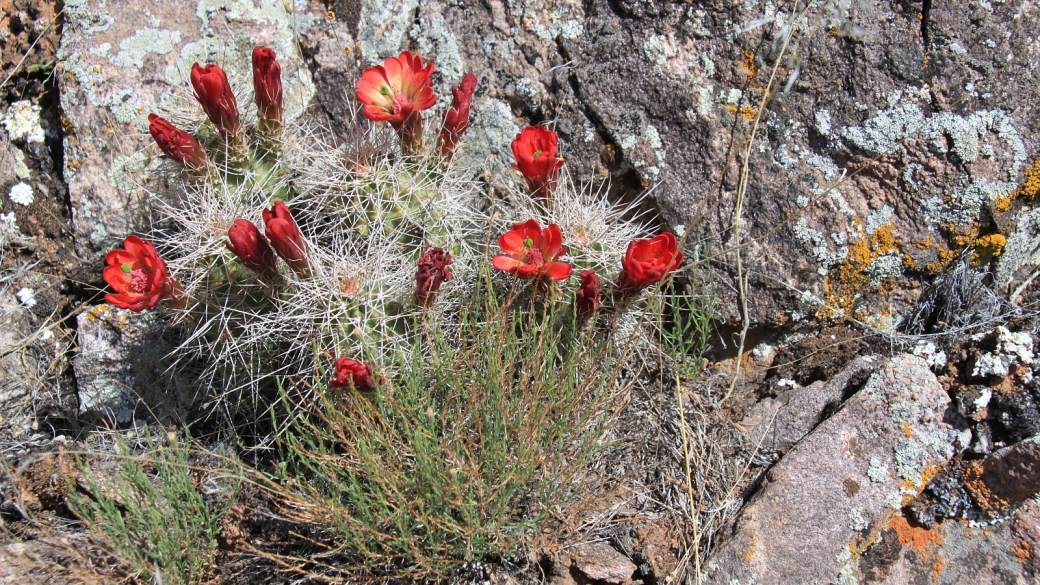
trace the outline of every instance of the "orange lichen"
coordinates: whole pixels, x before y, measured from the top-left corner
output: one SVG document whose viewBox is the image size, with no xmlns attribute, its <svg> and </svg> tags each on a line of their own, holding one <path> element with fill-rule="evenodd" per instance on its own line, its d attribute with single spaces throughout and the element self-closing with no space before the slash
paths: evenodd
<svg viewBox="0 0 1040 585">
<path fill-rule="evenodd" d="M 980 462 L 976 462 L 968 466 L 964 474 L 964 486 L 982 510 L 991 515 L 1004 512 L 1010 508 L 1011 503 L 993 493 L 982 478 L 984 470 Z"/>
<path fill-rule="evenodd" d="M 942 531 L 941 524 L 936 524 L 930 529 L 910 525 L 906 518 L 902 516 L 894 516 L 887 525 L 896 532 L 900 544 L 916 554 L 923 570 L 932 569 L 932 581 L 937 581 L 948 564 L 947 560 L 938 553 L 938 549 L 942 546 L 945 537 Z"/>
<path fill-rule="evenodd" d="M 744 106 L 738 109 L 738 107 L 734 105 L 723 105 L 722 107 L 735 117 L 740 116 L 743 121 L 748 121 L 754 118 L 757 114 L 757 110 L 749 106 Z"/>
<path fill-rule="evenodd" d="M 829 318 L 837 316 L 840 310 L 846 315 L 862 318 L 867 315 L 853 311 L 856 298 L 871 281 L 865 271 L 878 257 L 892 252 L 901 253 L 900 248 L 893 235 L 894 225 L 886 225 L 873 233 L 870 237 L 859 240 L 849 245 L 848 253 L 843 263 L 829 273 L 823 282 L 825 304 L 818 312 L 819 318 Z M 889 279 L 885 279 L 878 287 L 879 292 L 886 295 L 895 288 L 895 283 Z"/>
<path fill-rule="evenodd" d="M 974 247 L 977 255 L 981 257 L 989 256 L 990 257 L 996 257 L 1000 255 L 1006 244 L 1006 237 L 1000 234 L 990 234 L 977 238 L 974 243 Z"/>
<path fill-rule="evenodd" d="M 906 438 L 910 438 L 912 437 L 912 433 L 911 426 L 908 422 L 903 422 L 902 425 L 903 430 Z"/>
<path fill-rule="evenodd" d="M 1015 191 L 1010 195 L 1013 197 L 1021 197 L 1031 202 L 1036 199 L 1040 192 L 1040 160 L 1036 160 L 1025 172 L 1025 180 L 1021 188 Z"/>
<path fill-rule="evenodd" d="M 999 212 L 1005 212 L 1009 210 L 1011 206 L 1012 200 L 1011 196 L 999 196 L 994 200 L 993 205 L 994 209 Z"/>
<path fill-rule="evenodd" d="M 749 530 L 745 529 L 748 534 L 749 540 L 748 545 L 748 549 L 740 554 L 745 564 L 749 563 L 751 558 L 755 552 L 756 546 L 756 540 L 753 534 Z"/>
<path fill-rule="evenodd" d="M 905 517 L 899 515 L 894 517 L 889 521 L 888 526 L 896 532 L 901 545 L 909 547 L 911 551 L 919 555 L 923 553 L 933 552 L 935 548 L 941 545 L 944 539 L 938 524 L 929 529 L 910 525 Z"/>
<path fill-rule="evenodd" d="M 1010 550 L 1021 563 L 1024 563 L 1034 556 L 1030 544 L 1024 541 L 1020 541 Z"/>
<path fill-rule="evenodd" d="M 744 78 L 746 83 L 750 83 L 756 76 L 758 72 L 758 67 L 755 61 L 755 55 L 747 50 L 741 50 L 745 58 L 738 64 L 738 71 Z"/>
</svg>

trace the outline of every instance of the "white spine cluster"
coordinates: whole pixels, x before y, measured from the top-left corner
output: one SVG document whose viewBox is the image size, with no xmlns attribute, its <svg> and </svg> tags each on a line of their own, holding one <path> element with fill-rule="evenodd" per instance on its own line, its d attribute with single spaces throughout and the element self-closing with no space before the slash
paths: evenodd
<svg viewBox="0 0 1040 585">
<path fill-rule="evenodd" d="M 543 226 L 559 224 L 569 251 L 561 260 L 573 264 L 572 291 L 580 271 L 595 269 L 607 283 L 615 282 L 628 243 L 648 234 L 635 210 L 638 203 L 617 206 L 606 199 L 604 187 L 578 186 L 563 171 L 550 206 L 543 205 L 524 192 L 512 191 L 493 207 L 479 178 L 481 170 L 440 159 L 435 124 L 428 123 L 423 154 L 400 156 L 396 138 L 388 128 L 355 119 L 354 140 L 339 143 L 310 116 L 284 125 L 274 159 L 245 170 L 212 164 L 208 173 L 196 176 L 169 163 L 159 168 L 145 187 L 151 190 L 159 226 L 149 235 L 184 289 L 188 302 L 175 319 L 189 331 L 175 357 L 207 366 L 202 382 L 210 385 L 220 406 L 230 409 L 254 401 L 279 378 L 285 384 L 309 384 L 340 355 L 391 367 L 410 349 L 417 307 L 414 302 L 416 264 L 425 246 L 435 245 L 451 253 L 454 278 L 444 283 L 430 312 L 452 315 L 497 249 L 497 238 L 515 223 L 534 218 Z M 280 280 L 268 283 L 249 272 L 227 248 L 228 231 L 236 219 L 247 219 L 263 231 L 262 210 L 271 207 L 273 193 L 291 193 L 286 202 L 306 239 L 310 273 L 301 277 L 279 259 Z M 200 108 L 190 99 L 182 99 L 162 114 L 176 125 L 197 136 L 211 131 Z M 257 126 L 250 90 L 236 91 L 247 134 Z M 630 329 L 635 321 L 627 317 L 621 329 Z"/>
</svg>

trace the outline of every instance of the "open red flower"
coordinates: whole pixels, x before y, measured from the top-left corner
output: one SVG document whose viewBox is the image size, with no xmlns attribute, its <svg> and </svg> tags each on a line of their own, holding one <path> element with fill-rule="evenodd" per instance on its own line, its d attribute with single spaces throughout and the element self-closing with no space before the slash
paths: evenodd
<svg viewBox="0 0 1040 585">
<path fill-rule="evenodd" d="M 594 317 L 602 301 L 602 293 L 599 277 L 594 270 L 590 270 L 581 272 L 580 277 L 581 284 L 575 294 L 575 309 L 580 320 L 584 321 Z"/>
<path fill-rule="evenodd" d="M 225 136 L 237 136 L 241 129 L 236 99 L 232 91 L 225 73 L 220 67 L 214 64 L 209 64 L 201 68 L 198 63 L 194 63 L 190 75 L 190 80 L 195 92 L 196 97 L 211 121 Z"/>
<path fill-rule="evenodd" d="M 530 191 L 534 197 L 542 199 L 549 199 L 554 191 L 558 171 L 564 164 L 563 159 L 558 157 L 558 135 L 554 132 L 543 127 L 534 127 L 528 126 L 519 133 L 512 143 L 512 150 L 517 162 L 512 167 L 521 172 L 527 181 Z"/>
<path fill-rule="evenodd" d="M 335 372 L 334 378 L 328 383 L 331 388 L 351 388 L 360 392 L 371 392 L 377 388 L 372 373 L 373 365 L 344 357 L 339 357 L 334 364 Z"/>
<path fill-rule="evenodd" d="M 275 127 L 281 123 L 283 118 L 283 91 L 281 79 L 281 70 L 274 51 L 266 47 L 255 47 L 252 54 L 252 64 L 255 100 L 257 105 L 258 116 L 262 123 Z"/>
<path fill-rule="evenodd" d="M 660 281 L 683 261 L 683 253 L 678 249 L 677 240 L 673 234 L 666 232 L 651 239 L 641 239 L 631 242 L 622 261 L 622 270 L 619 280 L 619 287 L 625 294 L 632 294 Z"/>
<path fill-rule="evenodd" d="M 414 296 L 417 304 L 423 307 L 428 307 L 444 281 L 449 280 L 454 277 L 447 267 L 453 263 L 452 255 L 441 248 L 434 246 L 428 246 L 424 250 L 419 260 L 415 278 L 417 285 Z"/>
<path fill-rule="evenodd" d="M 450 108 L 446 111 L 440 137 L 441 153 L 443 157 L 448 158 L 452 155 L 462 134 L 468 129 L 468 124 L 472 98 L 477 84 L 477 78 L 471 73 L 466 73 L 459 87 L 452 89 L 453 101 Z"/>
<path fill-rule="evenodd" d="M 309 266 L 306 253 L 307 247 L 302 235 L 287 206 L 279 201 L 269 210 L 265 209 L 262 213 L 265 224 L 265 233 L 274 248 L 290 267 L 300 274 L 307 274 Z"/>
<path fill-rule="evenodd" d="M 277 274 L 277 263 L 275 254 L 267 240 L 253 223 L 244 219 L 237 219 L 228 232 L 229 241 L 227 245 L 227 249 L 234 253 L 248 269 L 260 275 L 270 277 Z"/>
<path fill-rule="evenodd" d="M 137 312 L 152 308 L 161 300 L 166 299 L 178 300 L 184 294 L 177 281 L 169 276 L 165 262 L 160 258 L 152 243 L 131 235 L 124 240 L 124 249 L 111 250 L 106 257 L 107 266 L 103 272 L 104 280 L 117 292 L 105 294 L 105 301 L 122 309 L 127 309 Z"/>
<path fill-rule="evenodd" d="M 562 234 L 560 228 L 554 223 L 543 230 L 535 219 L 526 222 L 515 224 L 513 228 L 501 236 L 498 241 L 500 248 L 507 254 L 494 256 L 493 261 L 494 268 L 515 274 L 519 278 L 526 278 L 546 276 L 555 280 L 563 280 L 570 276 L 573 268 L 568 264 L 555 261 L 568 250 L 562 243 Z"/>
<path fill-rule="evenodd" d="M 153 113 L 148 115 L 149 125 L 149 132 L 159 147 L 170 159 L 191 170 L 204 168 L 207 163 L 205 149 L 188 133 L 175 127 L 163 118 Z"/>
<path fill-rule="evenodd" d="M 435 66 L 431 63 L 424 68 L 421 57 L 406 51 L 395 57 L 387 58 L 383 64 L 366 69 L 357 83 L 356 99 L 365 105 L 363 112 L 368 120 L 389 122 L 398 133 L 406 150 L 414 150 L 422 141 L 422 117 L 420 112 L 435 105 L 436 97 L 429 83 Z"/>
</svg>

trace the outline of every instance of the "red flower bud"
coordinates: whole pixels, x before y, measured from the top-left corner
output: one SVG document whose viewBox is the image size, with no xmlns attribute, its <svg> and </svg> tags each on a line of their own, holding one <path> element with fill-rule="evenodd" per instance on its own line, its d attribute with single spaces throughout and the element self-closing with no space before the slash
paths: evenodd
<svg viewBox="0 0 1040 585">
<path fill-rule="evenodd" d="M 451 254 L 438 247 L 428 246 L 424 250 L 418 263 L 418 268 L 415 278 L 417 285 L 414 297 L 417 304 L 423 307 L 428 307 L 443 282 L 454 277 L 447 267 L 453 263 Z"/>
<path fill-rule="evenodd" d="M 272 245 L 279 255 L 288 263 L 291 268 L 300 274 L 307 274 L 309 266 L 306 253 L 307 247 L 302 235 L 287 206 L 279 201 L 269 210 L 264 210 L 262 214 L 265 224 L 265 232 Z"/>
<path fill-rule="evenodd" d="M 515 224 L 513 228 L 501 236 L 498 241 L 500 248 L 507 254 L 494 256 L 493 263 L 495 268 L 513 273 L 519 278 L 526 278 L 546 276 L 555 280 L 563 280 L 570 276 L 573 268 L 568 264 L 555 261 L 567 251 L 567 247 L 562 245 L 562 234 L 560 228 L 554 223 L 543 230 L 535 219 L 526 222 Z"/>
<path fill-rule="evenodd" d="M 555 188 L 557 173 L 564 163 L 563 159 L 558 157 L 558 135 L 554 132 L 543 127 L 534 127 L 528 126 L 519 133 L 512 143 L 512 150 L 517 163 L 513 165 L 514 169 L 520 171 L 527 181 L 530 191 L 535 198 L 546 200 L 550 198 Z"/>
<path fill-rule="evenodd" d="M 256 47 L 252 54 L 252 62 L 254 90 L 259 119 L 269 124 L 281 124 L 283 116 L 283 95 L 280 66 L 276 59 L 275 51 L 265 47 Z"/>
<path fill-rule="evenodd" d="M 678 249 L 677 240 L 673 234 L 666 232 L 651 239 L 642 239 L 631 242 L 622 261 L 622 271 L 619 278 L 619 287 L 623 294 L 629 295 L 634 294 L 645 288 L 662 280 L 665 276 L 676 268 L 683 261 L 683 253 Z"/>
<path fill-rule="evenodd" d="M 373 121 L 388 121 L 398 134 L 406 151 L 411 152 L 422 144 L 422 116 L 420 112 L 433 106 L 437 99 L 429 83 L 435 66 L 431 63 L 424 68 L 421 57 L 405 50 L 397 57 L 387 58 L 383 64 L 366 69 L 357 83 L 356 99 L 365 106 L 363 112 L 366 118 Z"/>
<path fill-rule="evenodd" d="M 581 321 L 585 321 L 594 317 L 602 301 L 602 294 L 599 277 L 594 270 L 589 270 L 581 272 L 580 277 L 581 284 L 575 294 L 575 308 L 578 316 Z"/>
<path fill-rule="evenodd" d="M 252 222 L 244 219 L 237 219 L 228 232 L 229 242 L 226 247 L 236 255 L 247 268 L 257 274 L 269 277 L 277 275 L 277 262 L 274 252 L 266 239 Z"/>
<path fill-rule="evenodd" d="M 328 383 L 331 388 L 351 388 L 360 392 L 370 392 L 376 390 L 376 385 L 372 375 L 373 365 L 344 357 L 339 357 L 335 363 L 335 377 Z"/>
<path fill-rule="evenodd" d="M 117 292 L 104 295 L 106 302 L 123 309 L 127 309 L 137 312 L 152 308 L 162 299 L 182 300 L 183 291 L 177 281 L 169 276 L 165 262 L 161 259 L 151 243 L 132 235 L 124 240 L 124 249 L 111 250 L 106 257 L 106 267 L 103 273 L 104 280 Z"/>
<path fill-rule="evenodd" d="M 196 97 L 211 121 L 225 136 L 237 136 L 241 129 L 237 102 L 223 70 L 215 64 L 208 64 L 204 68 L 195 63 L 190 74 L 190 80 L 195 92 Z"/>
<path fill-rule="evenodd" d="M 446 111 L 443 125 L 440 135 L 441 153 L 443 157 L 449 158 L 456 148 L 461 135 L 467 130 L 472 99 L 477 83 L 477 78 L 471 73 L 467 73 L 458 88 L 452 88 L 453 100 L 451 107 Z"/>
<path fill-rule="evenodd" d="M 175 127 L 163 118 L 153 113 L 148 115 L 149 125 L 149 132 L 161 150 L 172 160 L 191 170 L 205 168 L 207 161 L 204 148 L 189 134 Z"/>
</svg>

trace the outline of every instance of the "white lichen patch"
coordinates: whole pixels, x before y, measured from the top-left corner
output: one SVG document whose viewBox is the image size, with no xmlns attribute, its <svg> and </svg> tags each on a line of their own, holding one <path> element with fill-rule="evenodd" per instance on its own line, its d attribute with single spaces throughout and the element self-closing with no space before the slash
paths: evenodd
<svg viewBox="0 0 1040 585">
<path fill-rule="evenodd" d="M 853 507 L 848 514 L 848 526 L 851 530 L 860 531 L 869 527 L 872 517 L 871 513 L 864 507 Z"/>
<path fill-rule="evenodd" d="M 434 13 L 419 19 L 410 30 L 410 37 L 416 41 L 421 54 L 426 55 L 436 55 L 436 68 L 433 75 L 437 81 L 442 80 L 453 85 L 457 85 L 465 74 L 465 65 L 460 53 L 457 39 L 447 25 L 441 13 Z"/>
<path fill-rule="evenodd" d="M 171 52 L 177 44 L 181 43 L 181 33 L 177 30 L 162 30 L 150 28 L 146 28 L 138 31 L 133 35 L 122 40 L 119 45 L 120 51 L 111 61 L 114 66 L 126 68 L 140 68 L 144 66 L 144 59 L 148 54 L 165 55 Z"/>
<path fill-rule="evenodd" d="M 944 350 L 939 350 L 932 341 L 922 341 L 913 348 L 912 353 L 925 361 L 931 369 L 935 370 L 944 367 L 947 363 L 947 356 Z"/>
<path fill-rule="evenodd" d="M 41 107 L 27 100 L 13 102 L 2 120 L 9 139 L 14 141 L 23 140 L 29 142 L 42 143 L 44 139 L 44 131 L 41 125 Z"/>
<path fill-rule="evenodd" d="M 0 213 L 0 247 L 5 246 L 10 242 L 22 238 L 16 222 L 16 218 L 13 212 L 7 213 Z"/>
<path fill-rule="evenodd" d="M 20 149 L 14 149 L 15 161 L 14 168 L 13 170 L 16 177 L 22 180 L 26 180 L 30 178 L 30 171 L 26 163 L 25 153 Z"/>
<path fill-rule="evenodd" d="M 867 476 L 873 483 L 885 484 L 890 480 L 888 466 L 883 464 L 875 457 L 871 457 L 867 472 Z"/>
<path fill-rule="evenodd" d="M 856 147 L 874 156 L 885 154 L 896 146 L 898 142 L 905 138 L 908 133 L 918 130 L 923 125 L 924 117 L 917 105 L 908 103 L 897 107 L 882 111 L 875 116 L 864 121 L 862 126 L 845 128 L 841 134 L 844 139 Z"/>
<path fill-rule="evenodd" d="M 976 362 L 972 375 L 976 377 L 986 377 L 990 376 L 1005 377 L 1009 374 L 1009 367 L 1013 365 L 1029 367 L 1021 368 L 1020 373 L 1027 382 L 1032 378 L 1032 367 L 1036 361 L 1033 349 L 1033 340 L 1029 332 L 1019 332 L 1013 333 L 1004 326 L 999 326 L 997 330 L 998 338 L 998 344 L 996 349 L 981 356 Z"/>
<path fill-rule="evenodd" d="M 21 288 L 16 294 L 17 297 L 22 305 L 28 308 L 34 307 L 37 303 L 34 290 L 29 288 Z"/>
<path fill-rule="evenodd" d="M 644 54 L 647 59 L 654 67 L 654 71 L 659 74 L 662 72 L 662 68 L 667 61 L 666 48 L 665 44 L 666 40 L 663 36 L 657 35 L 651 35 L 644 41 L 642 46 Z"/>
<path fill-rule="evenodd" d="M 10 188 L 9 197 L 14 203 L 24 206 L 31 205 L 34 201 L 34 196 L 32 187 L 24 182 L 20 182 Z"/>
<path fill-rule="evenodd" d="M 830 252 L 826 238 L 822 233 L 810 227 L 804 217 L 800 217 L 792 226 L 792 233 L 813 258 L 822 268 L 827 269 L 841 263 L 847 254 L 847 248 L 840 248 L 837 253 Z"/>
</svg>

